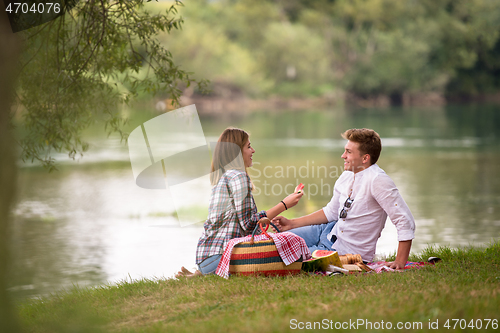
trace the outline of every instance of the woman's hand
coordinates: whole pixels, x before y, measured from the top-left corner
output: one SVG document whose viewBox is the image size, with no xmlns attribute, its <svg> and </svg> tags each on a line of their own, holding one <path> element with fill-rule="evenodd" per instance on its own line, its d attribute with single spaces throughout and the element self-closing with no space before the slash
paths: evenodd
<svg viewBox="0 0 500 333">
<path fill-rule="evenodd" d="M 289 195 L 280 202 L 274 206 L 274 207 L 267 211 L 266 210 L 266 214 L 269 218 L 273 218 L 275 217 L 286 209 L 289 209 L 297 204 L 300 199 L 303 195 L 303 191 L 299 193 L 293 193 Z"/>
<path fill-rule="evenodd" d="M 285 202 L 287 209 L 289 209 L 297 204 L 303 195 L 305 193 L 301 192 L 299 193 L 293 193 L 287 196 L 283 201 Z"/>
<path fill-rule="evenodd" d="M 271 223 L 270 219 L 266 217 L 261 218 L 258 222 L 259 223 L 264 227 L 265 226 Z"/>
</svg>

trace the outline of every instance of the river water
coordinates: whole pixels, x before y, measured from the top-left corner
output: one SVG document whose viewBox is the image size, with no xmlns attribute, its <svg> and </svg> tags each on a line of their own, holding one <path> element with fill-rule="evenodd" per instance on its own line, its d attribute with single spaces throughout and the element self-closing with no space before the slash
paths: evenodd
<svg viewBox="0 0 500 333">
<path fill-rule="evenodd" d="M 500 238 L 500 106 L 470 105 L 424 108 L 349 109 L 338 107 L 322 110 L 266 110 L 236 116 L 200 117 L 206 139 L 214 141 L 227 126 L 241 127 L 249 132 L 254 149 L 254 167 L 249 171 L 256 188 L 254 192 L 258 209 L 268 209 L 277 203 L 299 182 L 305 183 L 305 196 L 295 208 L 286 212 L 285 217 L 301 216 L 321 208 L 330 200 L 334 183 L 342 171 L 343 163 L 341 156 L 345 142 L 339 135 L 347 128 L 374 128 L 383 137 L 383 150 L 378 164 L 392 177 L 416 219 L 416 236 L 411 250 L 416 253 L 429 245 L 445 246 L 483 245 Z M 202 230 L 201 222 L 182 227 L 175 216 L 171 193 L 167 190 L 149 190 L 135 186 L 127 146 L 114 136 L 106 137 L 99 126 L 86 134 L 92 148 L 83 158 L 73 162 L 64 156 L 57 156 L 60 171 L 50 173 L 35 165 L 21 164 L 17 202 L 14 211 L 12 252 L 13 266 L 10 290 L 16 299 L 46 295 L 78 285 L 82 287 L 100 285 L 130 279 L 171 277 L 181 265 L 194 268 L 195 247 Z M 379 255 L 394 253 L 397 247 L 395 227 L 388 221 L 376 247 Z M 158 115 L 152 110 L 145 109 L 132 111 L 131 128 Z"/>
</svg>

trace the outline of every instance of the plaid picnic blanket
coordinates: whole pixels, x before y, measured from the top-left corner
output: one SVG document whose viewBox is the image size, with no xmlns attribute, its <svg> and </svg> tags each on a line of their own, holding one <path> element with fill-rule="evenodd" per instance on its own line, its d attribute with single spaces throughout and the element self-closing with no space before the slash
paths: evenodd
<svg viewBox="0 0 500 333">
<path fill-rule="evenodd" d="M 400 272 L 403 270 L 396 270 L 388 267 L 389 262 L 381 261 L 377 261 L 379 262 L 368 263 L 367 265 L 371 268 L 377 273 L 386 272 L 398 271 Z M 404 270 L 418 268 L 420 268 L 425 265 L 432 265 L 431 263 L 425 262 L 407 262 L 405 265 Z"/>
<path fill-rule="evenodd" d="M 396 270 L 388 267 L 388 266 L 390 262 L 383 261 L 379 261 L 377 262 L 367 263 L 367 267 L 368 266 L 373 269 L 375 273 L 392 272 L 402 272 L 406 270 L 413 269 L 417 269 L 423 267 L 423 266 L 434 265 L 433 263 L 425 262 L 407 262 L 404 269 L 402 270 Z M 312 272 L 309 274 L 313 275 L 328 276 L 331 274 L 328 272 L 324 272 L 319 271 L 315 272 Z M 353 273 L 356 274 L 357 272 Z"/>
</svg>

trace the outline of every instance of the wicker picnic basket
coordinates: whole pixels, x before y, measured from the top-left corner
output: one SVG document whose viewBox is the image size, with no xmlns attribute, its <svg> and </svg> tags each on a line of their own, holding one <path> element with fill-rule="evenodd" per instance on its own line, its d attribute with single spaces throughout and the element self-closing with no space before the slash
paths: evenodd
<svg viewBox="0 0 500 333">
<path fill-rule="evenodd" d="M 276 276 L 281 276 L 299 274 L 302 267 L 302 257 L 297 261 L 289 265 L 285 265 L 278 252 L 275 244 L 272 238 L 267 233 L 270 223 L 278 233 L 279 229 L 266 218 L 262 218 L 259 222 L 253 232 L 251 240 L 247 242 L 243 242 L 235 245 L 232 251 L 229 270 L 230 274 L 241 275 L 253 275 Z M 263 234 L 267 235 L 268 239 L 266 240 L 254 242 L 254 235 L 259 227 Z M 266 228 L 262 228 L 262 224 L 266 224 Z"/>
</svg>

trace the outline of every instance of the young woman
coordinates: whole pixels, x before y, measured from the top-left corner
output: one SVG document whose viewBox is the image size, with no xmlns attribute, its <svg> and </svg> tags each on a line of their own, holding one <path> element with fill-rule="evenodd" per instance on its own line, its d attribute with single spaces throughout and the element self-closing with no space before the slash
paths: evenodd
<svg viewBox="0 0 500 333">
<path fill-rule="evenodd" d="M 198 242 L 196 258 L 198 269 L 194 274 L 183 268 L 175 277 L 184 276 L 188 277 L 205 275 L 214 273 L 221 258 L 226 245 L 231 239 L 250 235 L 260 219 L 264 217 L 271 219 L 287 209 L 295 206 L 304 193 L 292 193 L 272 208 L 266 211 L 258 211 L 252 193 L 253 185 L 246 169 L 252 166 L 253 162 L 252 157 L 255 152 L 251 145 L 248 133 L 241 129 L 235 128 L 228 128 L 220 136 L 214 151 L 211 171 L 211 182 L 213 186 L 211 195 L 208 218 L 204 224 L 204 231 Z"/>
</svg>

